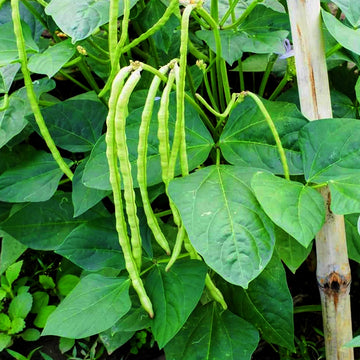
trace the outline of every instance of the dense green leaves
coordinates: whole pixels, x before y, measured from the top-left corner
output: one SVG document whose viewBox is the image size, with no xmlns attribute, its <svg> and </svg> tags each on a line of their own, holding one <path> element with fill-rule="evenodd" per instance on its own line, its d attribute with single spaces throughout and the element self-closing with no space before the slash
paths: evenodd
<svg viewBox="0 0 360 360">
<path fill-rule="evenodd" d="M 54 20 L 64 33 L 68 34 L 72 38 L 72 42 L 74 43 L 89 36 L 100 26 L 108 22 L 109 18 L 109 0 L 79 0 L 75 1 L 71 0 L 52 0 L 45 10 L 48 15 L 52 16 Z M 123 14 L 123 0 L 119 0 L 119 16 Z M 131 7 L 139 0 L 130 0 Z"/>
<path fill-rule="evenodd" d="M 203 262 L 196 260 L 189 260 L 175 263 L 167 273 L 165 270 L 165 266 L 157 265 L 149 275 L 146 280 L 146 289 L 153 304 L 156 315 L 151 326 L 154 337 L 160 348 L 164 347 L 174 336 L 180 329 L 196 306 L 201 296 L 205 283 L 205 276 L 208 269 Z"/>
<path fill-rule="evenodd" d="M 322 196 L 315 190 L 300 183 L 280 178 L 268 173 L 259 172 L 254 175 L 251 185 L 259 202 L 266 213 L 270 217 L 272 221 L 291 235 L 301 244 L 305 247 L 308 247 L 311 241 L 322 226 L 325 220 L 325 205 Z"/>
<path fill-rule="evenodd" d="M 56 190 L 60 179 L 62 177 L 63 173 L 54 159 L 51 154 L 41 151 L 33 152 L 33 157 L 27 161 L 23 162 L 18 166 L 6 171 L 0 175 L 0 200 L 8 202 L 39 202 L 49 200 Z"/>
<path fill-rule="evenodd" d="M 251 98 L 248 97 L 234 109 L 227 122 L 220 139 L 220 148 L 226 160 L 231 163 L 237 165 L 257 167 L 267 170 L 277 174 L 283 174 L 283 169 L 277 147 L 272 133 L 262 113 Z M 297 142 L 299 130 L 308 122 L 297 109 L 295 105 L 291 104 L 262 100 L 273 121 L 278 132 L 283 145 L 291 173 L 294 174 L 303 174 L 301 156 Z"/>
<path fill-rule="evenodd" d="M 228 311 L 221 312 L 218 306 L 215 302 L 211 302 L 203 306 L 200 306 L 193 312 L 188 321 L 179 333 L 165 348 L 166 360 L 234 360 L 240 359 L 243 360 L 250 360 L 252 354 L 256 347 L 259 340 L 259 335 L 255 328 L 250 324 L 241 318 Z"/>
<path fill-rule="evenodd" d="M 70 39 L 68 39 L 53 46 L 44 51 L 43 53 L 34 55 L 30 58 L 28 66 L 30 71 L 41 74 L 46 74 L 50 78 L 54 76 L 61 68 L 67 61 L 69 61 L 76 51 L 75 46 L 71 44 Z"/>
<path fill-rule="evenodd" d="M 308 182 L 322 183 L 331 180 L 338 180 L 343 178 L 360 174 L 360 124 L 359 120 L 351 119 L 325 119 L 312 122 L 305 126 L 300 133 L 299 142 L 303 157 L 304 169 L 305 177 Z"/>
<path fill-rule="evenodd" d="M 14 61 L 18 59 L 18 51 L 12 22 L 7 22 L 7 23 L 0 25 L 0 66 L 7 65 Z M 31 31 L 29 27 L 26 23 L 22 22 L 22 29 L 24 36 L 26 48 L 26 51 L 31 52 L 36 52 L 39 50 L 38 47 L 32 38 Z"/>
<path fill-rule="evenodd" d="M 190 239 L 195 248 L 203 257 L 207 264 L 229 282 L 246 288 L 249 282 L 259 275 L 271 258 L 275 242 L 272 224 L 260 207 L 249 185 L 249 178 L 257 170 L 230 166 L 212 166 L 200 170 L 186 177 L 173 180 L 169 187 L 169 194 L 179 210 Z"/>
<path fill-rule="evenodd" d="M 46 108 L 42 112 L 43 116 L 51 135 L 57 146 L 72 152 L 83 152 L 90 151 L 93 147 L 95 143 L 101 135 L 103 125 L 106 118 L 107 110 L 103 103 L 98 99 L 95 93 L 91 92 L 76 96 L 67 100 Z M 32 125 L 39 133 L 33 114 L 27 118 Z"/>
<path fill-rule="evenodd" d="M 342 12 L 345 14 L 346 18 L 352 25 L 352 26 L 356 28 L 360 26 L 360 3 L 356 1 L 348 0 L 333 0 L 332 2 L 336 4 L 337 6 L 341 8 Z"/>
<path fill-rule="evenodd" d="M 115 227 L 115 220 L 110 216 L 109 218 L 102 218 L 85 223 L 74 229 L 66 238 L 59 248 L 56 249 L 56 253 L 60 254 L 82 268 L 91 271 L 97 271 L 107 267 L 118 269 L 124 269 L 124 258 L 119 244 L 118 237 Z"/>
<path fill-rule="evenodd" d="M 227 284 L 224 284 L 220 287 L 224 294 L 229 306 L 230 310 L 237 314 L 252 324 L 261 331 L 263 337 L 266 341 L 294 350 L 294 334 L 293 311 L 293 305 L 292 298 L 287 285 L 285 271 L 279 258 L 275 255 L 263 272 L 254 280 L 249 285 L 249 289 L 244 289 Z"/>
<path fill-rule="evenodd" d="M 343 24 L 335 17 L 331 14 L 323 10 L 322 11 L 322 17 L 327 29 L 330 33 L 337 41 L 341 45 L 347 49 L 351 50 L 357 54 L 360 54 L 360 44 L 358 40 L 360 33 L 360 29 L 355 30 L 348 27 Z"/>
<path fill-rule="evenodd" d="M 128 293 L 130 284 L 130 280 L 124 277 L 114 278 L 108 278 L 98 274 L 91 274 L 81 279 L 79 283 L 50 316 L 43 331 L 42 335 L 56 335 L 69 338 L 81 338 L 96 334 L 109 328 L 121 317 L 127 313 L 131 306 L 130 298 Z"/>
<path fill-rule="evenodd" d="M 198 114 L 192 106 L 186 103 L 185 110 L 187 152 L 190 170 L 195 168 L 206 160 L 213 145 L 213 141 L 208 131 L 202 122 Z M 85 167 L 83 178 L 83 182 L 86 186 L 103 190 L 111 190 L 109 179 L 109 173 L 106 155 L 106 146 L 104 135 L 96 144 Z M 159 101 L 155 102 L 151 122 L 148 142 L 147 175 L 147 181 L 149 186 L 157 184 L 162 181 L 161 173 L 160 158 L 158 151 L 157 124 L 157 113 L 159 106 Z M 137 186 L 136 167 L 138 136 L 143 106 L 132 111 L 127 118 L 126 134 L 129 151 L 129 156 L 132 166 L 132 171 L 134 182 L 134 186 Z M 171 96 L 169 108 L 169 125 L 170 139 L 172 143 L 175 122 L 176 118 L 176 111 L 175 96 Z M 177 175 L 181 173 L 179 163 L 175 171 Z"/>
</svg>

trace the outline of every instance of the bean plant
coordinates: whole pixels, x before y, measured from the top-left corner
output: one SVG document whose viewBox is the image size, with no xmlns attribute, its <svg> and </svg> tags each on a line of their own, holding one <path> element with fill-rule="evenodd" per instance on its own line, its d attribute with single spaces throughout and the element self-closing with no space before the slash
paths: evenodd
<svg viewBox="0 0 360 360">
<path fill-rule="evenodd" d="M 358 77 L 360 46 L 360 7 L 350 0 L 322 1 L 322 28 L 330 80 L 333 117 L 312 122 L 300 112 L 290 23 L 286 1 L 276 0 L 0 0 L 0 230 L 2 238 L 1 271 L 7 278 L 26 249 L 51 252 L 74 264 L 81 273 L 78 283 L 48 317 L 41 335 L 59 336 L 61 346 L 96 334 L 110 354 L 138 334 L 150 334 L 169 360 L 251 359 L 261 340 L 268 343 L 281 354 L 291 355 L 302 342 L 294 336 L 294 304 L 287 284 L 285 267 L 295 273 L 311 252 L 314 238 L 325 222 L 326 206 L 334 214 L 345 215 L 349 258 L 360 262 L 358 220 L 360 209 L 360 124 L 359 119 L 360 81 Z M 332 201 L 326 203 L 318 190 L 329 186 Z M 360 342 L 356 337 L 347 346 L 358 346 Z M 30 298 L 35 295 L 25 289 L 22 294 Z M 0 348 L 11 344 L 0 342 Z"/>
</svg>

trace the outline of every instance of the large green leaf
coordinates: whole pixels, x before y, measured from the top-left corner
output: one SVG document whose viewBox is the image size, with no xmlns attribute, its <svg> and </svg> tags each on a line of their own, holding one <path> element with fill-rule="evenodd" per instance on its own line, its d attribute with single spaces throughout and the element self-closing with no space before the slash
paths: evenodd
<svg viewBox="0 0 360 360">
<path fill-rule="evenodd" d="M 187 152 L 190 170 L 195 168 L 206 160 L 213 145 L 213 140 L 210 134 L 202 122 L 194 108 L 186 102 L 185 108 L 186 134 Z M 105 135 L 97 143 L 91 153 L 90 158 L 85 167 L 83 178 L 83 182 L 86 186 L 103 190 L 111 190 L 111 186 L 109 180 L 109 171 L 106 156 L 106 150 Z M 154 108 L 150 128 L 148 143 L 147 174 L 147 180 L 149 186 L 157 184 L 162 181 L 161 174 L 160 157 L 158 151 L 157 124 L 157 114 L 159 107 L 159 101 L 155 101 Z M 135 186 L 137 187 L 136 166 L 137 155 L 138 135 L 143 107 L 136 109 L 130 113 L 127 119 L 126 134 L 130 160 L 132 165 L 132 172 Z M 176 117 L 176 106 L 174 93 L 170 97 L 169 114 L 169 122 L 170 142 L 172 143 L 174 128 Z M 177 175 L 181 173 L 179 163 L 175 171 Z"/>
<path fill-rule="evenodd" d="M 325 206 L 323 198 L 316 190 L 297 182 L 291 181 L 277 177 L 269 173 L 259 172 L 254 175 L 251 185 L 259 202 L 266 213 L 270 217 L 272 221 L 292 236 L 301 244 L 307 248 L 316 234 L 321 228 L 325 220 Z"/>
<path fill-rule="evenodd" d="M 358 226 L 359 214 L 350 214 L 343 217 L 345 218 L 346 238 L 347 242 L 348 254 L 349 258 L 359 263 L 360 263 L 360 236 L 358 230 Z"/>
<path fill-rule="evenodd" d="M 88 161 L 88 157 L 79 164 L 74 173 L 72 184 L 73 189 L 72 194 L 72 198 L 74 209 L 74 218 L 82 214 L 95 205 L 105 197 L 112 192 L 105 190 L 99 190 L 92 188 L 86 187 L 82 182 L 82 178 L 86 162 Z"/>
<path fill-rule="evenodd" d="M 350 176 L 342 179 L 329 181 L 329 186 L 331 193 L 331 209 L 334 213 L 342 215 L 347 214 L 356 213 L 360 212 L 360 179 L 358 174 L 354 176 Z"/>
<path fill-rule="evenodd" d="M 249 179 L 256 170 L 253 169 L 222 165 L 223 166 L 211 166 L 200 170 L 186 177 L 173 180 L 169 187 L 169 194 L 179 210 L 191 242 L 207 264 L 229 282 L 246 288 L 249 282 L 258 276 L 270 260 L 273 252 L 275 240 L 273 225 L 261 208 L 252 191 L 249 184 Z"/>
<path fill-rule="evenodd" d="M 17 166 L 6 171 L 0 175 L 0 200 L 8 202 L 40 202 L 48 200 L 53 196 L 58 186 L 59 181 L 63 175 L 63 173 L 51 154 L 41 151 L 37 151 L 33 153 L 33 157 Z M 65 161 L 69 164 L 71 160 Z"/>
<path fill-rule="evenodd" d="M 90 151 L 100 136 L 102 131 L 103 125 L 106 119 L 107 109 L 101 101 L 97 97 L 95 93 L 91 92 L 76 96 L 42 110 L 43 116 L 52 137 L 57 146 L 72 152 L 83 152 Z M 39 132 L 34 116 L 32 115 L 27 117 L 28 121 L 32 124 L 35 130 Z"/>
<path fill-rule="evenodd" d="M 359 40 L 360 34 L 360 29 L 355 30 L 346 26 L 338 20 L 335 16 L 323 10 L 321 10 L 323 20 L 325 24 L 327 29 L 330 33 L 337 41 L 341 45 L 347 49 L 352 51 L 360 56 L 360 44 Z"/>
<path fill-rule="evenodd" d="M 300 131 L 299 142 L 303 158 L 305 178 L 308 182 L 323 183 L 332 180 L 336 180 L 351 176 L 355 176 L 360 174 L 360 121 L 356 119 L 325 119 L 311 122 Z"/>
<path fill-rule="evenodd" d="M 6 110 L 0 112 L 0 149 L 11 139 L 22 131 L 28 123 L 24 117 L 32 112 L 30 104 L 27 97 L 26 88 L 24 87 L 9 95 L 9 105 Z M 53 80 L 45 79 L 41 79 L 33 81 L 34 89 L 38 97 L 43 93 L 53 90 L 55 87 L 55 83 Z"/>
<path fill-rule="evenodd" d="M 7 268 L 15 262 L 25 251 L 27 247 L 13 238 L 7 234 L 1 234 L 2 239 L 1 242 L 0 265 L 0 275 L 7 270 Z"/>
<path fill-rule="evenodd" d="M 252 354 L 257 346 L 259 339 L 259 334 L 253 326 L 243 319 L 235 315 L 229 311 L 222 311 L 214 301 L 203 306 L 199 306 L 192 314 L 183 328 L 165 348 L 166 359 L 173 360 L 250 360 Z"/>
<path fill-rule="evenodd" d="M 79 284 L 72 291 L 60 304 L 50 316 L 43 331 L 42 335 L 53 335 L 70 338 L 81 338 L 93 335 L 110 328 L 120 318 L 130 310 L 131 304 L 129 293 L 130 280 L 124 277 L 114 278 L 105 277 L 99 274 L 90 274 L 80 280 Z"/>
<path fill-rule="evenodd" d="M 236 60 L 241 59 L 243 52 L 250 52 L 259 54 L 278 53 L 284 53 L 283 41 L 288 37 L 288 31 L 282 30 L 265 33 L 259 33 L 253 34 L 239 30 L 236 31 L 232 30 L 220 30 L 220 35 L 222 50 L 222 58 L 231 66 Z M 201 30 L 196 32 L 196 34 L 200 39 L 204 40 L 209 47 L 216 53 L 216 47 L 214 34 L 212 30 Z"/>
<path fill-rule="evenodd" d="M 121 270 L 124 269 L 124 257 L 118 241 L 118 235 L 116 231 L 114 219 L 112 217 L 93 220 L 83 224 L 74 229 L 66 238 L 59 248 L 54 251 L 86 270 L 93 271 L 97 271 L 108 267 Z"/>
<path fill-rule="evenodd" d="M 278 174 L 283 174 L 283 169 L 277 147 L 272 133 L 262 113 L 254 102 L 250 97 L 246 97 L 244 101 L 235 108 L 231 114 L 228 120 L 220 138 L 220 148 L 226 160 L 233 164 L 245 165 L 262 168 Z M 298 148 L 297 142 L 299 130 L 308 122 L 293 104 L 262 100 L 273 121 L 278 132 L 284 148 L 291 174 L 303 174 L 301 155 Z"/>
<path fill-rule="evenodd" d="M 360 26 L 360 4 L 358 1 L 348 0 L 332 0 L 332 2 L 338 6 L 342 11 L 345 15 L 346 19 L 350 21 L 352 26 L 356 28 Z"/>
<path fill-rule="evenodd" d="M 312 249 L 312 243 L 306 248 L 303 246 L 290 235 L 281 229 L 282 228 L 277 227 L 275 232 L 276 234 L 276 250 L 279 255 L 281 259 L 294 274 L 296 271 L 302 264 L 305 261 Z"/>
<path fill-rule="evenodd" d="M 52 0 L 45 9 L 45 12 L 52 17 L 61 30 L 72 38 L 72 42 L 74 43 L 89 36 L 99 27 L 109 21 L 109 0 Z M 123 0 L 119 0 L 119 16 L 123 15 Z M 139 0 L 130 0 L 130 6 L 132 7 Z"/>
<path fill-rule="evenodd" d="M 19 70 L 21 65 L 18 63 L 13 63 L 15 64 L 11 64 L 1 67 L 0 68 L 0 93 L 8 93 L 16 75 Z"/>
<path fill-rule="evenodd" d="M 6 220 L 0 224 L 0 230 L 4 231 L 28 247 L 39 250 L 52 250 L 58 247 L 75 227 L 86 221 L 84 217 L 73 219 L 73 209 L 70 195 L 65 193 L 57 193 L 50 200 L 40 203 L 30 203 L 25 205 Z"/>
<path fill-rule="evenodd" d="M 71 43 L 70 39 L 68 39 L 50 47 L 42 53 L 33 55 L 29 60 L 28 66 L 29 70 L 35 73 L 42 74 L 46 74 L 50 78 L 54 76 L 61 68 L 67 61 L 69 61 L 76 51 L 75 46 Z"/>
<path fill-rule="evenodd" d="M 249 284 L 249 288 L 245 289 L 224 283 L 220 287 L 231 310 L 252 324 L 259 329 L 263 337 L 267 342 L 272 343 L 294 350 L 294 334 L 293 305 L 292 298 L 287 285 L 285 272 L 282 264 L 277 255 L 274 255 L 273 259 L 259 276 Z"/>
<path fill-rule="evenodd" d="M 14 61 L 18 59 L 18 51 L 12 22 L 7 22 L 7 23 L 0 25 L 0 66 L 7 65 Z M 39 51 L 38 47 L 32 38 L 31 31 L 29 27 L 26 23 L 22 22 L 22 29 L 24 37 L 26 50 L 28 52 L 37 52 Z"/>
<path fill-rule="evenodd" d="M 196 306 L 202 294 L 205 283 L 205 279 L 207 268 L 203 262 L 196 260 L 189 260 L 185 261 L 180 261 L 175 263 L 167 273 L 165 270 L 165 266 L 161 265 L 156 266 L 149 275 L 146 280 L 145 286 L 148 294 L 153 303 L 154 311 L 156 315 L 151 326 L 154 337 L 157 342 L 159 347 L 162 348 L 171 340 L 184 324 L 189 316 Z"/>
</svg>

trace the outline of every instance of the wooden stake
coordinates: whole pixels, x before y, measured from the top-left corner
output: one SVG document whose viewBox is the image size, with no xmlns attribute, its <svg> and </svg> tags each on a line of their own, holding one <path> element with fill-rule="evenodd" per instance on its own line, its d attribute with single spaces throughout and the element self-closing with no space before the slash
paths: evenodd
<svg viewBox="0 0 360 360">
<path fill-rule="evenodd" d="M 351 276 L 347 251 L 344 217 L 332 213 L 330 209 L 331 197 L 328 187 L 321 189 L 327 211 L 325 224 L 316 237 L 317 265 L 317 279 L 321 297 L 326 353 L 326 360 L 354 360 L 353 348 L 342 348 L 342 345 L 352 339 L 352 328 L 349 292 L 350 288 Z M 301 109 L 302 113 L 310 120 L 315 120 L 332 117 L 331 103 L 323 39 L 321 31 L 320 10 L 320 0 L 287 0 L 295 54 L 295 59 Z"/>
</svg>

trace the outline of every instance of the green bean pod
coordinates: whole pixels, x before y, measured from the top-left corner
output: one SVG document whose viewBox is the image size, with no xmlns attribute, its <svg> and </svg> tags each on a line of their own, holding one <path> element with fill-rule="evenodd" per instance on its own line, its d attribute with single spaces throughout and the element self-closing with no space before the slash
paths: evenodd
<svg viewBox="0 0 360 360">
<path fill-rule="evenodd" d="M 161 77 L 155 76 L 150 86 L 142 114 L 142 119 L 139 131 L 138 153 L 137 164 L 137 177 L 145 214 L 146 216 L 148 225 L 152 232 L 156 241 L 163 249 L 169 255 L 171 251 L 168 243 L 161 229 L 152 209 L 151 204 L 149 200 L 147 188 L 147 160 L 148 138 L 154 103 L 157 91 L 161 82 Z M 168 64 L 160 69 L 161 73 L 165 75 L 169 68 Z"/>
<path fill-rule="evenodd" d="M 115 121 L 116 105 L 126 77 L 130 72 L 133 66 L 129 66 L 121 69 L 113 81 L 109 102 L 109 112 L 106 120 L 107 124 L 106 140 L 107 146 L 106 152 L 110 173 L 110 182 L 112 187 L 114 200 L 116 224 L 116 228 L 118 235 L 120 245 L 124 255 L 125 265 L 133 286 L 139 297 L 140 302 L 151 318 L 154 317 L 153 307 L 149 298 L 147 295 L 131 250 L 131 246 L 127 231 L 127 227 L 123 210 L 121 190 L 121 181 L 118 167 L 117 152 L 115 137 Z"/>
<path fill-rule="evenodd" d="M 131 167 L 126 139 L 126 118 L 128 114 L 128 103 L 132 92 L 140 79 L 141 67 L 139 67 L 132 73 L 126 82 L 120 94 L 116 105 L 115 124 L 115 137 L 117 149 L 117 153 L 120 165 L 120 170 L 122 178 L 126 211 L 131 234 L 131 242 L 133 255 L 138 268 L 141 269 L 142 249 L 142 244 L 140 232 L 139 221 L 137 215 L 137 208 L 135 200 L 135 194 L 133 186 L 133 181 L 131 171 Z"/>
<path fill-rule="evenodd" d="M 171 257 L 167 265 L 165 270 L 168 271 L 169 271 L 172 265 L 174 264 L 181 252 L 181 251 L 185 236 L 186 236 L 186 232 L 185 228 L 183 224 L 182 223 L 178 231 L 175 243 Z"/>
<path fill-rule="evenodd" d="M 162 172 L 162 177 L 163 183 L 167 185 L 169 181 L 168 180 L 169 153 L 170 152 L 169 135 L 168 123 L 169 115 L 169 109 L 168 111 L 170 93 L 175 80 L 175 74 L 173 70 L 171 70 L 168 76 L 168 79 L 163 91 L 160 102 L 160 107 L 158 113 L 158 132 L 157 134 L 159 142 L 159 148 L 160 160 Z"/>
</svg>

